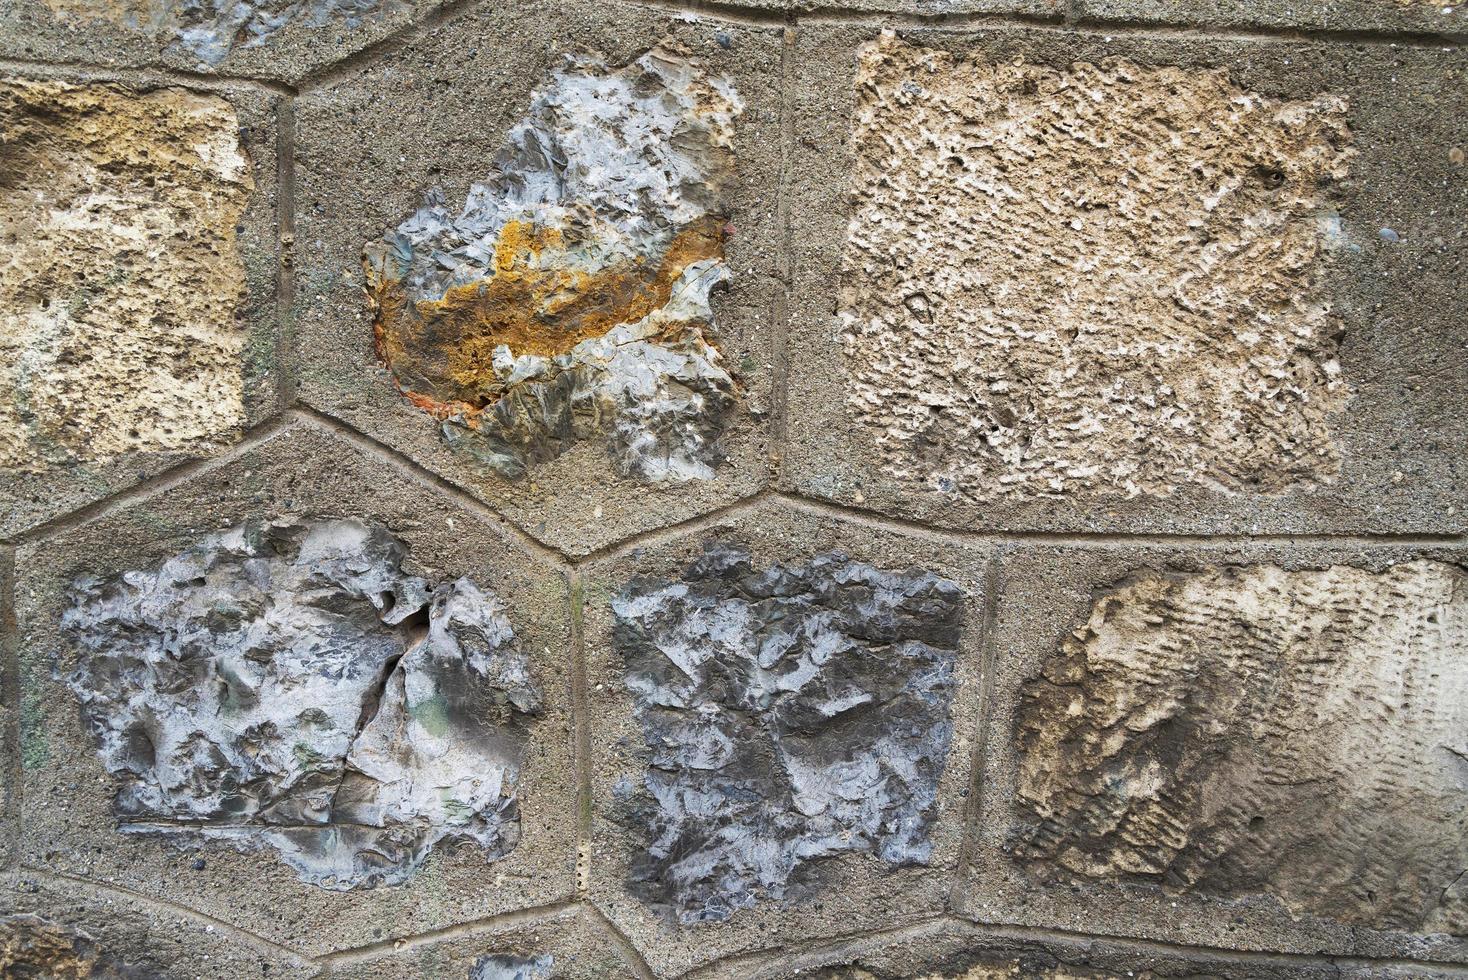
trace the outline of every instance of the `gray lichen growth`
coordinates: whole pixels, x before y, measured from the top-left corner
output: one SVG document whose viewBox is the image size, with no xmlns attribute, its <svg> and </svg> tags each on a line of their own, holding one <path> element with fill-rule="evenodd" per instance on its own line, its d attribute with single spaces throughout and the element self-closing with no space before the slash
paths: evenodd
<svg viewBox="0 0 1468 980">
<path fill-rule="evenodd" d="M 552 974 L 555 959 L 549 955 L 540 955 L 528 957 L 500 954 L 492 954 L 479 958 L 469 973 L 469 980 L 549 980 Z"/>
<path fill-rule="evenodd" d="M 244 849 L 271 847 L 308 882 L 335 890 L 399 883 L 410 877 L 440 840 L 474 842 L 493 860 L 511 851 L 519 840 L 519 813 L 514 793 L 530 719 L 540 713 L 540 697 L 500 600 L 467 578 L 436 585 L 401 571 L 406 548 L 386 530 L 353 519 L 242 525 L 207 537 L 154 569 L 79 581 L 62 627 L 78 649 L 79 663 L 68 677 L 108 770 L 121 781 L 114 804 L 124 830 L 219 838 Z"/>
<path fill-rule="evenodd" d="M 655 484 L 710 478 L 723 457 L 720 441 L 738 389 L 715 344 L 709 293 L 728 276 L 723 257 L 724 224 L 734 179 L 733 124 L 742 104 L 727 80 L 707 77 L 680 48 L 660 47 L 617 70 L 590 56 L 574 60 L 534 94 L 526 118 L 513 128 L 484 181 L 473 185 L 457 212 L 434 190 L 416 212 L 363 251 L 379 354 L 408 400 L 441 418 L 445 441 L 485 469 L 512 480 L 589 438 L 604 440 L 617 473 Z"/>
<path fill-rule="evenodd" d="M 808 893 L 811 883 L 802 865 L 844 852 L 872 853 L 891 865 L 925 864 L 932 855 L 928 832 L 952 732 L 949 713 L 962 617 L 962 589 L 925 570 L 884 571 L 831 552 L 797 568 L 778 564 L 756 572 L 746 550 L 715 544 L 675 582 L 636 578 L 614 602 L 615 638 L 645 740 L 647 767 L 640 789 L 629 781 L 619 786 L 619 819 L 647 841 L 634 855 L 630 886 L 639 897 L 685 923 L 722 920 L 766 896 L 778 899 Z"/>
</svg>

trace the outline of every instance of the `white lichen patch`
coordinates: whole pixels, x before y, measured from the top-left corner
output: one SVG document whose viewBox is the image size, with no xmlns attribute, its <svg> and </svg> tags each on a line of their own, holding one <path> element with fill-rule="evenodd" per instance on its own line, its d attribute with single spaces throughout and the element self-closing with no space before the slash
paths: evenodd
<svg viewBox="0 0 1468 980">
<path fill-rule="evenodd" d="M 875 441 L 880 467 L 893 477 L 972 499 L 1073 494 L 1164 495 L 1187 483 L 1268 492 L 1334 478 L 1340 463 L 1328 426 L 1349 395 L 1336 360 L 1338 327 L 1323 284 L 1336 223 L 1329 200 L 1351 157 L 1344 99 L 1279 100 L 1240 89 L 1225 71 L 1141 66 L 1119 58 L 1060 70 L 1022 63 L 980 64 L 907 44 L 888 35 L 861 50 L 853 138 L 856 169 L 840 299 L 840 335 L 851 380 L 849 408 Z"/>
<path fill-rule="evenodd" d="M 501 601 L 466 578 L 437 585 L 400 571 L 406 549 L 385 529 L 351 520 L 245 525 L 211 535 L 155 568 L 80 583 L 62 626 L 79 651 L 78 665 L 68 676 L 109 772 L 119 779 L 115 806 L 123 830 L 229 841 L 242 849 L 272 848 L 308 882 L 335 890 L 400 883 L 412 875 L 439 841 L 473 842 L 491 859 L 506 855 L 520 840 L 516 787 L 529 720 L 540 713 L 540 698 Z"/>
<path fill-rule="evenodd" d="M 1147 571 L 1097 597 L 1088 618 L 1024 688 L 1016 729 L 1021 755 L 1015 851 L 1026 859 L 1089 878 L 1147 880 L 1169 887 L 1226 896 L 1273 895 L 1294 912 L 1374 927 L 1468 935 L 1468 571 L 1436 561 L 1414 561 L 1377 573 L 1347 566 L 1296 572 L 1265 565 L 1169 574 Z"/>
<path fill-rule="evenodd" d="M 451 209 L 435 191 L 418 211 L 364 250 L 364 260 L 376 316 L 377 351 L 408 399 L 441 418 L 448 443 L 485 468 L 512 480 L 588 438 L 605 442 L 617 472 L 652 484 L 710 478 L 723 455 L 719 441 L 737 388 L 716 347 L 709 292 L 728 275 L 723 258 L 723 228 L 734 178 L 733 125 L 741 103 L 726 79 L 707 77 L 680 48 L 660 47 L 615 70 L 592 56 L 576 58 L 534 94 L 526 118 L 513 128 L 484 181 L 471 186 L 462 208 Z"/>
<path fill-rule="evenodd" d="M 244 418 L 241 365 L 247 329 L 236 312 L 244 290 L 244 268 L 235 233 L 253 187 L 234 109 L 221 98 L 172 89 L 138 92 L 110 86 L 12 80 L 0 80 L 0 231 L 6 244 L 0 260 L 0 467 L 27 472 L 110 459 L 134 452 L 194 449 L 208 444 L 240 426 Z"/>
<path fill-rule="evenodd" d="M 400 0 L 218 0 L 44 0 L 59 20 L 106 20 L 168 41 L 169 48 L 214 66 L 235 50 L 258 47 L 292 23 L 318 28 L 333 25 L 353 31 L 369 18 L 380 18 L 405 6 Z"/>
</svg>

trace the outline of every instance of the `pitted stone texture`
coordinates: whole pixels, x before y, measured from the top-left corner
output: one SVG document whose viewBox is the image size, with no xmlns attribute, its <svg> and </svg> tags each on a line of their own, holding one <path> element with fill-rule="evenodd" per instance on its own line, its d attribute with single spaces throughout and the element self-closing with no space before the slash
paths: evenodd
<svg viewBox="0 0 1468 980">
<path fill-rule="evenodd" d="M 0 915 L 0 976 L 22 980 L 26 978 L 49 978 L 53 980 L 121 980 L 125 977 L 143 977 L 143 973 L 117 962 L 86 933 L 68 929 L 35 914 Z"/>
<path fill-rule="evenodd" d="M 1060 71 L 1031 65 L 965 62 L 885 36 L 861 49 L 853 143 L 857 166 L 840 301 L 842 339 L 852 383 L 848 403 L 873 436 L 884 471 L 900 480 L 982 500 L 1087 493 L 1167 495 L 1183 483 L 1272 492 L 1333 478 L 1339 465 L 1329 426 L 1349 394 L 1335 361 L 1338 326 L 1320 286 L 1337 230 L 1330 199 L 1351 158 L 1343 98 L 1283 102 L 1239 89 L 1225 71 L 1148 67 L 1117 58 Z"/>
<path fill-rule="evenodd" d="M 472 842 L 492 861 L 512 850 L 520 838 L 515 790 L 529 721 L 540 712 L 540 699 L 502 602 L 467 578 L 436 586 L 401 570 L 406 548 L 384 528 L 353 520 L 251 523 L 212 535 L 153 569 L 128 572 L 105 581 L 81 580 L 61 626 L 82 652 L 78 668 L 68 677 L 110 772 L 122 781 L 114 802 L 123 830 L 224 840 L 244 849 L 271 847 L 307 882 L 335 890 L 404 882 L 439 842 Z"/>
<path fill-rule="evenodd" d="M 419 210 L 363 252 L 380 356 L 408 400 L 441 418 L 445 440 L 468 459 L 510 480 L 564 452 L 575 439 L 605 438 L 619 474 L 655 484 L 711 478 L 723 455 L 719 440 L 738 391 L 716 347 L 708 292 L 726 277 L 722 241 L 735 170 L 731 133 L 742 103 L 726 79 L 707 77 L 685 50 L 663 45 L 618 70 L 591 56 L 577 58 L 534 94 L 526 118 L 511 130 L 485 181 L 473 185 L 456 214 L 434 190 Z"/>
<path fill-rule="evenodd" d="M 1278 898 L 1293 912 L 1374 928 L 1462 935 L 1468 931 L 1468 589 L 1468 573 L 1453 565 L 1423 559 L 1374 572 L 1339 565 L 1318 571 L 1285 571 L 1270 565 L 1215 568 L 1187 573 L 1143 572 L 1096 598 L 1089 620 L 1064 639 L 1059 651 L 1024 688 L 1015 733 L 1021 757 L 1017 804 L 1020 818 L 1009 847 L 1036 868 L 1057 866 L 1085 878 L 1154 881 L 1168 888 L 1232 897 L 1264 893 Z"/>
<path fill-rule="evenodd" d="M 246 282 L 235 233 L 254 185 L 233 107 L 221 98 L 173 89 L 140 92 L 109 85 L 83 85 L 0 79 L 0 231 L 7 242 L 0 278 L 0 466 L 27 474 L 146 451 L 202 448 L 236 430 L 244 421 L 241 360 L 247 332 L 237 313 Z"/>
<path fill-rule="evenodd" d="M 885 571 L 832 552 L 796 568 L 778 564 L 756 571 L 744 549 L 715 544 L 676 581 L 636 579 L 614 601 L 614 643 L 622 658 L 644 738 L 648 766 L 640 787 L 626 781 L 615 788 L 624 825 L 646 836 L 646 851 L 632 863 L 629 886 L 642 900 L 684 923 L 722 920 L 766 897 L 779 899 L 808 891 L 811 863 L 845 852 L 867 852 L 894 866 L 924 864 L 930 859 L 929 824 L 952 733 L 949 713 L 963 597 L 957 584 L 923 570 Z"/>
<path fill-rule="evenodd" d="M 259 46 L 293 21 L 319 28 L 332 25 L 355 31 L 364 19 L 381 17 L 406 6 L 399 0 L 200 0 L 44 0 L 59 19 L 83 22 L 99 18 L 167 40 L 171 50 L 214 66 L 238 48 L 247 49 Z"/>
</svg>

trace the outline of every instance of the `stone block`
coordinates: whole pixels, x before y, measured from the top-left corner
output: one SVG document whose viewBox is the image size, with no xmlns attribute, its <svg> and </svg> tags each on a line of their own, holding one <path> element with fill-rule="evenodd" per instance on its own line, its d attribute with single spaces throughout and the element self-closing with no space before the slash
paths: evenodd
<svg viewBox="0 0 1468 980">
<path fill-rule="evenodd" d="M 1422 43 L 1439 37 L 1446 42 L 1461 41 L 1465 34 L 1464 9 L 1460 0 L 1312 0 L 1300 3 L 1263 0 L 1082 0 L 1080 20 L 1120 23 L 1270 31 L 1327 31 L 1350 35 L 1404 35 L 1403 41 Z"/>
</svg>

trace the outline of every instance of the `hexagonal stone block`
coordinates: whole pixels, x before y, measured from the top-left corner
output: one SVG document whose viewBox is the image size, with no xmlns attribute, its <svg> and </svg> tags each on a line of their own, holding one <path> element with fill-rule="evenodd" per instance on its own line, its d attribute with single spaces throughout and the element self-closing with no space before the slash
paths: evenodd
<svg viewBox="0 0 1468 980">
<path fill-rule="evenodd" d="M 996 670 L 979 838 L 961 908 L 974 917 L 1225 947 L 1462 961 L 1468 954 L 1468 891 L 1463 890 L 1468 799 L 1463 760 L 1468 608 L 1463 551 L 1267 546 L 1241 549 L 1028 547 L 1008 555 L 1001 566 Z"/>
<path fill-rule="evenodd" d="M 796 86 L 806 92 L 792 174 L 794 264 L 787 482 L 796 491 L 944 525 L 971 529 L 1188 532 L 1349 530 L 1435 533 L 1465 526 L 1463 447 L 1464 294 L 1451 259 L 1464 231 L 1446 220 L 1465 194 L 1449 149 L 1468 140 L 1456 102 L 1464 69 L 1444 51 L 1000 29 L 959 35 L 819 26 L 800 35 Z"/>
<path fill-rule="evenodd" d="M 17 564 L 22 720 L 22 857 L 26 865 L 173 900 L 310 955 L 562 900 L 574 890 L 575 797 L 569 700 L 570 634 L 568 583 L 562 571 L 389 464 L 311 424 L 298 424 L 180 485 L 18 549 Z"/>
<path fill-rule="evenodd" d="M 95 978 L 102 980 L 141 977 L 180 980 L 202 976 L 263 976 L 302 979 L 316 975 L 316 970 L 284 950 L 173 907 L 152 904 L 133 895 L 24 873 L 13 873 L 0 878 L 0 972 L 9 977 Z"/>
<path fill-rule="evenodd" d="M 5 126 L 10 191 L 0 205 L 0 222 L 11 240 L 0 298 L 0 352 L 0 534 L 10 536 L 130 486 L 177 464 L 217 452 L 275 407 L 276 384 L 274 305 L 278 247 L 275 150 L 277 100 L 254 92 L 204 92 L 147 83 L 72 82 L 12 77 L 0 80 L 0 123 Z"/>
<path fill-rule="evenodd" d="M 411 980 L 422 977 L 462 977 L 471 980 L 595 980 L 602 978 L 632 978 L 640 975 L 622 951 L 621 942 L 609 933 L 604 922 L 584 905 L 518 924 L 503 924 L 437 941 L 412 943 L 383 953 L 349 954 L 332 962 L 333 975 L 355 980 Z"/>
<path fill-rule="evenodd" d="M 181 0 L 5 0 L 0 5 L 0 56 L 28 61 L 80 63 L 124 67 L 156 67 L 233 77 L 251 77 L 297 84 L 317 72 L 404 29 L 431 5 L 415 0 L 307 0 L 186 3 Z"/>
<path fill-rule="evenodd" d="M 569 553 L 584 553 L 633 533 L 680 521 L 754 493 L 765 482 L 781 240 L 776 212 L 782 39 L 780 30 L 674 19 L 660 12 L 579 3 L 479 10 L 425 34 L 370 68 L 306 96 L 297 108 L 298 239 L 303 255 L 298 303 L 302 398 L 485 500 L 540 540 Z"/>
<path fill-rule="evenodd" d="M 979 710 L 986 551 L 839 521 L 808 511 L 759 505 L 690 535 L 611 557 L 586 568 L 583 583 L 589 671 L 594 814 L 590 894 L 662 976 L 756 947 L 805 941 L 829 933 L 911 921 L 943 908 L 958 859 Z"/>
</svg>

